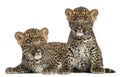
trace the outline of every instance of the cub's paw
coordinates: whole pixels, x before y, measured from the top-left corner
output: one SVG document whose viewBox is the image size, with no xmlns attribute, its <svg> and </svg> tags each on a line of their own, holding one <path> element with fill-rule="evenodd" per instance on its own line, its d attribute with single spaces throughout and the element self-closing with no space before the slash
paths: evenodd
<svg viewBox="0 0 120 77">
<path fill-rule="evenodd" d="M 61 68 L 56 72 L 59 74 L 70 74 L 71 72 L 71 70 L 69 69 Z"/>
<path fill-rule="evenodd" d="M 56 73 L 56 69 L 50 68 L 45 68 L 42 70 L 42 74 L 55 74 Z"/>
<path fill-rule="evenodd" d="M 101 73 L 105 73 L 105 70 L 102 68 L 93 68 L 89 71 L 92 73 L 98 74 Z"/>
<path fill-rule="evenodd" d="M 14 74 L 15 73 L 13 68 L 10 67 L 8 68 L 4 71 L 8 74 Z"/>
</svg>

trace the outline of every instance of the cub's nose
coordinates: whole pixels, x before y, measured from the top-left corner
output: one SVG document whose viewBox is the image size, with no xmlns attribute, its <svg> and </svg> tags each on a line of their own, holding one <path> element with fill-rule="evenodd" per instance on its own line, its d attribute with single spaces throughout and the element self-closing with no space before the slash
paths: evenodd
<svg viewBox="0 0 120 77">
<path fill-rule="evenodd" d="M 38 46 L 40 43 L 40 41 L 35 41 L 33 42 L 34 46 Z"/>
</svg>

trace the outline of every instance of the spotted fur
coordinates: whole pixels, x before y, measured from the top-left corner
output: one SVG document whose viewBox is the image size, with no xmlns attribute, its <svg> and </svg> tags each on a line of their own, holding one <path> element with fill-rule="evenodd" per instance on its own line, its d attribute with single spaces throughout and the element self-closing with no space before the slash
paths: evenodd
<svg viewBox="0 0 120 77">
<path fill-rule="evenodd" d="M 52 42 L 45 44 L 43 48 L 45 53 L 46 51 L 47 53 L 43 56 L 47 58 L 45 59 L 49 59 L 45 62 L 48 62 L 49 65 L 41 71 L 43 72 L 41 73 L 46 74 L 56 74 L 54 73 L 62 74 L 66 74 L 71 73 L 71 65 L 73 54 L 67 50 L 67 46 L 66 43 L 55 42 Z"/>
<path fill-rule="evenodd" d="M 96 19 L 98 14 L 98 10 L 96 9 L 94 9 L 90 11 L 87 8 L 83 7 L 79 7 L 77 8 L 73 9 L 75 10 L 70 9 L 66 9 L 65 12 L 65 13 L 67 17 L 68 23 L 69 21 L 69 25 L 71 29 L 71 30 L 67 44 L 69 45 L 69 50 L 72 51 L 74 56 L 73 63 L 72 62 L 74 69 L 71 71 L 76 72 L 84 72 L 99 73 L 103 73 L 108 72 L 106 73 L 111 73 L 115 72 L 114 70 L 110 69 L 104 69 L 103 66 L 103 62 L 102 53 L 96 41 L 93 30 L 93 25 Z"/>
<path fill-rule="evenodd" d="M 7 75 L 8 74 L 12 73 L 10 74 L 19 73 L 32 73 L 40 71 L 39 72 L 42 70 L 43 66 L 42 67 L 43 63 L 42 65 L 43 62 L 41 61 L 42 55 L 42 51 L 39 51 L 39 48 L 38 50 L 38 46 L 43 44 L 46 43 L 47 43 L 48 33 L 48 29 L 46 28 L 41 29 L 41 30 L 33 28 L 31 29 L 29 29 L 24 32 L 25 33 L 21 32 L 16 32 L 15 37 L 18 43 L 21 47 L 23 52 L 22 53 L 22 60 L 21 64 L 20 64 L 17 66 L 13 68 L 12 67 L 8 67 L 6 70 Z M 39 55 L 37 56 L 38 59 L 35 59 L 33 58 L 37 58 L 35 57 L 32 57 L 32 55 L 28 53 L 36 52 L 40 52 L 35 54 Z M 37 60 L 39 59 L 40 59 L 41 60 Z"/>
<path fill-rule="evenodd" d="M 15 34 L 15 38 L 17 39 L 18 43 L 22 48 L 23 53 L 22 58 L 22 63 L 14 68 L 8 68 L 6 69 L 6 73 L 37 73 L 50 74 L 54 74 L 56 73 L 61 74 L 65 74 L 70 73 L 71 69 L 71 57 L 73 57 L 73 54 L 66 49 L 67 45 L 65 43 L 55 42 L 46 43 L 47 41 L 48 30 L 45 28 L 41 29 L 43 30 L 34 29 L 30 29 L 25 32 L 26 33 L 18 32 Z"/>
</svg>

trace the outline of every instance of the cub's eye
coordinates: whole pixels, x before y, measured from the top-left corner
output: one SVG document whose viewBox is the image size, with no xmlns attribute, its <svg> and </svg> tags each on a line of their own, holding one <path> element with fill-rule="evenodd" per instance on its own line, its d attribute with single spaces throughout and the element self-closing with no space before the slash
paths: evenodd
<svg viewBox="0 0 120 77">
<path fill-rule="evenodd" d="M 75 16 L 72 16 L 72 20 L 75 20 L 76 19 Z"/>
<path fill-rule="evenodd" d="M 38 37 L 37 36 L 35 40 L 38 41 L 39 41 L 40 38 Z"/>
<path fill-rule="evenodd" d="M 39 37 L 39 41 L 44 41 L 43 37 Z"/>
<path fill-rule="evenodd" d="M 31 43 L 31 40 L 29 39 L 26 40 L 27 43 Z"/>
<path fill-rule="evenodd" d="M 42 38 L 39 40 L 44 41 L 44 38 L 40 37 Z"/>
<path fill-rule="evenodd" d="M 88 24 L 89 22 L 88 18 L 86 21 L 85 19 L 83 23 L 85 24 Z"/>
<path fill-rule="evenodd" d="M 74 16 L 73 18 L 72 16 L 72 20 L 75 20 Z"/>
</svg>

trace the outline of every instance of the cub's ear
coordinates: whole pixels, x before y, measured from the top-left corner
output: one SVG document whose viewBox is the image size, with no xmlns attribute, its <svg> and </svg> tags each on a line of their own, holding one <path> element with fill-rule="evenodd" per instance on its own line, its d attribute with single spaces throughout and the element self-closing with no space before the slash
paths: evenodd
<svg viewBox="0 0 120 77">
<path fill-rule="evenodd" d="M 41 29 L 41 32 L 46 35 L 48 35 L 48 31 L 49 32 L 47 28 L 45 27 Z"/>
<path fill-rule="evenodd" d="M 92 19 L 93 22 L 95 22 L 96 18 L 97 20 L 98 10 L 96 9 L 94 9 L 90 11 L 90 15 Z"/>
<path fill-rule="evenodd" d="M 47 28 L 45 27 L 40 30 L 40 31 L 45 39 L 47 43 L 48 38 L 48 34 L 49 32 Z"/>
<path fill-rule="evenodd" d="M 69 8 L 68 7 L 65 11 L 65 15 L 67 16 L 71 16 L 73 14 L 73 10 Z"/>
<path fill-rule="evenodd" d="M 23 41 L 24 35 L 24 33 L 20 32 L 16 32 L 15 35 L 15 37 L 19 45 L 21 46 Z"/>
</svg>

